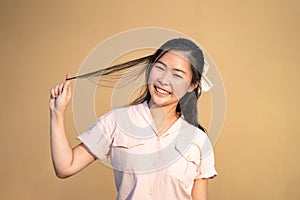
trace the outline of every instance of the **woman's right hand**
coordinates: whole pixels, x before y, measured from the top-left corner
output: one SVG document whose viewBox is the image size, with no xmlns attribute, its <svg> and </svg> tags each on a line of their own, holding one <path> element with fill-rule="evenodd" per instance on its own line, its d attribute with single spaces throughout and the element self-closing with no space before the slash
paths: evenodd
<svg viewBox="0 0 300 200">
<path fill-rule="evenodd" d="M 50 90 L 50 94 L 49 107 L 51 111 L 53 111 L 58 114 L 63 114 L 67 106 L 70 101 L 72 96 L 71 91 L 70 80 L 65 81 L 65 82 L 58 85 L 57 85 Z M 66 75 L 66 79 L 69 78 L 70 78 L 70 73 L 67 73 Z"/>
</svg>

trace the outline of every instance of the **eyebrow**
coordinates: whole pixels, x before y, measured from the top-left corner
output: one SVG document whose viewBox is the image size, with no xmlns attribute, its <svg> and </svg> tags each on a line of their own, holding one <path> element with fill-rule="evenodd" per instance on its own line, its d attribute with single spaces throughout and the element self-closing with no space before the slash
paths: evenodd
<svg viewBox="0 0 300 200">
<path fill-rule="evenodd" d="M 172 70 L 183 73 L 184 74 L 186 74 L 186 72 L 180 69 L 176 68 L 175 68 Z M 160 61 L 155 62 L 163 65 L 166 67 L 168 67 L 166 64 Z"/>
</svg>

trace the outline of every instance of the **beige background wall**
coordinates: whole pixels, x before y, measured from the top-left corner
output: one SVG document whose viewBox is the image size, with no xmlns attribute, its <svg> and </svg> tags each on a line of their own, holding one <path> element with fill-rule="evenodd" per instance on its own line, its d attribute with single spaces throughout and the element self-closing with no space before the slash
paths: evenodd
<svg viewBox="0 0 300 200">
<path fill-rule="evenodd" d="M 210 181 L 209 190 L 211 200 L 251 200 L 255 199 L 270 200 L 293 200 L 300 199 L 300 162 L 299 149 L 300 134 L 299 122 L 300 82 L 299 78 L 300 48 L 300 2 L 295 0 L 268 0 L 186 1 L 139 1 L 135 0 L 121 1 L 0 1 L 0 44 L 1 76 L 0 82 L 1 100 L 1 109 L 0 116 L 1 130 L 0 199 L 46 200 L 55 199 L 112 199 L 116 195 L 111 170 L 96 162 L 80 173 L 67 180 L 60 180 L 55 177 L 51 162 L 49 143 L 49 122 L 48 99 L 50 87 L 63 80 L 66 72 L 76 73 L 83 60 L 96 45 L 110 36 L 129 29 L 148 26 L 155 26 L 173 29 L 188 35 L 204 46 L 217 64 L 222 76 L 226 88 L 227 102 L 227 113 L 222 135 L 215 146 L 216 164 L 219 175 L 215 180 Z M 66 113 L 66 125 L 72 144 L 77 144 L 71 107 Z"/>
</svg>

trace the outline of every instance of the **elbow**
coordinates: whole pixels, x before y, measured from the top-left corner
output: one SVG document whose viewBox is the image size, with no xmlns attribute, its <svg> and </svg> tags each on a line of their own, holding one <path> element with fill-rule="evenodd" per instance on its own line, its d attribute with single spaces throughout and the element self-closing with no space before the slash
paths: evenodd
<svg viewBox="0 0 300 200">
<path fill-rule="evenodd" d="M 58 173 L 56 173 L 56 177 L 60 179 L 65 179 L 69 177 L 71 176 L 69 176 L 64 174 Z"/>
<path fill-rule="evenodd" d="M 57 178 L 61 179 L 65 179 L 73 175 L 73 174 L 67 171 L 64 171 L 55 169 L 55 173 Z"/>
</svg>

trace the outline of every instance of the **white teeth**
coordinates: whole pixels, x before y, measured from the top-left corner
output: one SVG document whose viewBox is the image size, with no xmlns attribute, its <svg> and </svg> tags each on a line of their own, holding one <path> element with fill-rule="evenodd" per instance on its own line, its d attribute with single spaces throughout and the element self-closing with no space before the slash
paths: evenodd
<svg viewBox="0 0 300 200">
<path fill-rule="evenodd" d="M 156 90 L 160 93 L 165 94 L 169 94 L 169 93 L 161 89 L 156 87 Z"/>
</svg>

